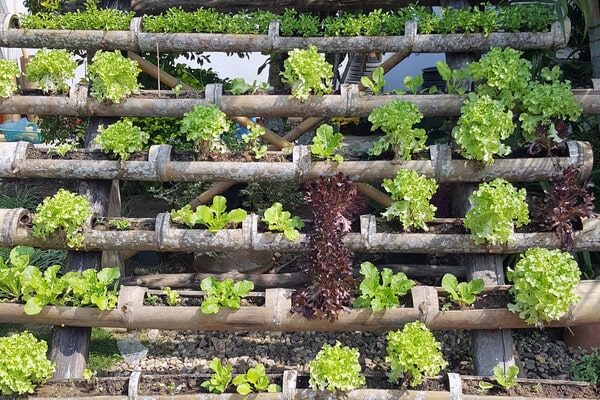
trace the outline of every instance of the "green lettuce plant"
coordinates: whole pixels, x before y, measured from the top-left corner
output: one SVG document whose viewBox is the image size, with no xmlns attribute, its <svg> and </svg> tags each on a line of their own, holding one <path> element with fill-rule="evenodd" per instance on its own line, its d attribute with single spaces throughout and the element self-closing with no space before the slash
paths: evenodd
<svg viewBox="0 0 600 400">
<path fill-rule="evenodd" d="M 240 309 L 241 298 L 248 296 L 254 288 L 253 282 L 246 280 L 239 281 L 234 283 L 233 279 L 228 278 L 222 281 L 216 281 L 212 275 L 201 280 L 200 288 L 206 293 L 206 297 L 201 305 L 201 311 L 205 314 L 214 314 L 218 313 L 221 307 L 225 307 L 233 309 Z"/>
<path fill-rule="evenodd" d="M 261 139 L 262 135 L 264 135 L 266 131 L 264 127 L 258 124 L 253 122 L 249 122 L 247 127 L 248 133 L 242 134 L 242 140 L 246 145 L 248 149 L 254 152 L 255 158 L 259 159 L 263 157 L 267 151 L 268 147 Z"/>
<path fill-rule="evenodd" d="M 210 377 L 210 379 L 201 383 L 201 386 L 207 390 L 212 393 L 224 393 L 232 380 L 232 365 L 222 365 L 220 358 L 213 358 L 209 365 L 210 369 L 214 371 L 213 372 Z"/>
<path fill-rule="evenodd" d="M 465 150 L 462 154 L 465 158 L 479 160 L 491 165 L 494 161 L 493 155 L 505 156 L 510 152 L 511 148 L 502 142 L 513 134 L 515 127 L 512 120 L 513 116 L 512 111 L 507 111 L 502 103 L 486 95 L 478 95 L 471 92 L 461 108 L 461 116 L 452 131 L 452 138 Z"/>
<path fill-rule="evenodd" d="M 123 119 L 108 126 L 107 128 L 99 127 L 99 134 L 94 138 L 94 143 L 99 145 L 102 150 L 107 153 L 111 152 L 118 156 L 121 160 L 126 160 L 134 153 L 142 150 L 147 145 L 150 135 L 143 131 L 138 126 L 134 126 L 132 121 L 128 119 Z"/>
<path fill-rule="evenodd" d="M 584 350 L 580 361 L 572 361 L 569 368 L 573 380 L 583 382 L 588 382 L 597 383 L 600 379 L 600 355 L 598 347 L 592 347 L 589 352 Z"/>
<path fill-rule="evenodd" d="M 507 273 L 508 280 L 513 282 L 510 292 L 514 297 L 515 302 L 508 305 L 509 310 L 516 313 L 529 325 L 534 325 L 541 328 L 545 322 L 556 320 L 566 314 L 570 307 L 580 301 L 581 297 L 574 290 L 579 283 L 581 273 L 577 263 L 571 254 L 558 250 L 550 250 L 543 248 L 531 248 L 522 255 L 514 268 L 508 268 Z"/>
<path fill-rule="evenodd" d="M 388 340 L 386 362 L 390 362 L 390 371 L 387 375 L 390 382 L 398 383 L 399 379 L 405 379 L 411 378 L 409 386 L 418 386 L 422 381 L 423 375 L 428 376 L 434 376 L 442 369 L 446 367 L 447 363 L 443 358 L 441 350 L 441 344 L 435 338 L 429 329 L 420 320 L 415 322 L 407 323 L 402 330 L 388 332 L 386 339 Z"/>
<path fill-rule="evenodd" d="M 359 363 L 359 352 L 357 348 L 342 347 L 340 342 L 337 340 L 334 346 L 325 343 L 314 359 L 309 362 L 308 365 L 310 371 L 309 384 L 313 390 L 317 390 L 333 392 L 347 392 L 358 388 L 366 383 L 365 377 L 361 375 L 361 367 Z"/>
<path fill-rule="evenodd" d="M 282 77 L 282 82 L 291 84 L 292 89 L 292 96 L 301 101 L 306 100 L 310 94 L 319 95 L 330 93 L 332 89 L 333 68 L 318 51 L 314 45 L 309 45 L 306 50 L 298 49 L 291 50 L 284 62 L 284 69 L 281 73 Z"/>
<path fill-rule="evenodd" d="M 72 58 L 72 54 L 66 50 L 62 49 L 56 49 L 48 51 L 45 49 L 40 49 L 26 66 L 26 72 L 27 80 L 36 84 L 45 93 L 56 93 L 67 92 L 69 88 L 68 80 L 74 78 L 77 65 L 76 61 Z"/>
<path fill-rule="evenodd" d="M 44 306 L 53 305 L 86 306 L 93 305 L 103 310 L 115 308 L 117 302 L 118 294 L 118 279 L 120 275 L 119 268 L 104 268 L 99 271 L 92 269 L 87 269 L 81 272 L 73 271 L 60 275 L 61 265 L 51 265 L 43 270 L 29 263 L 36 250 L 28 246 L 17 246 L 10 251 L 9 261 L 7 264 L 0 256 L 0 297 L 4 300 L 15 300 L 20 303 L 25 303 L 24 310 L 27 315 L 39 314 Z"/>
<path fill-rule="evenodd" d="M 0 59 L 0 97 L 4 98 L 8 98 L 16 92 L 18 88 L 16 84 L 16 78 L 18 78 L 20 74 L 20 71 L 15 61 L 14 60 Z"/>
<path fill-rule="evenodd" d="M 508 182 L 501 178 L 497 178 L 493 181 L 480 184 L 478 190 L 471 194 L 469 198 L 472 208 L 467 211 L 463 225 L 471 231 L 471 238 L 477 245 L 486 242 L 493 244 L 503 244 L 514 240 L 513 236 L 514 228 L 529 223 L 529 212 L 526 200 L 526 190 L 516 188 Z"/>
<path fill-rule="evenodd" d="M 519 372 L 519 368 L 515 365 L 512 365 L 507 367 L 506 371 L 500 366 L 493 367 L 493 371 L 496 382 L 497 385 L 504 389 L 517 386 L 519 384 L 516 380 Z M 492 383 L 483 381 L 479 383 L 480 389 L 487 390 L 492 389 L 495 385 Z"/>
<path fill-rule="evenodd" d="M 382 90 L 386 83 L 384 76 L 384 71 L 382 67 L 378 66 L 373 71 L 370 78 L 366 76 L 361 77 L 360 81 L 363 86 L 369 89 L 376 95 Z"/>
<path fill-rule="evenodd" d="M 333 160 L 339 163 L 342 163 L 344 159 L 343 155 L 338 153 L 342 150 L 342 143 L 344 136 L 339 132 L 334 134 L 332 125 L 324 124 L 318 127 L 315 135 L 310 146 L 311 154 L 322 157 L 324 158 L 326 162 Z"/>
<path fill-rule="evenodd" d="M 406 274 L 399 272 L 394 274 L 392 270 L 384 267 L 380 273 L 376 266 L 368 261 L 361 263 L 360 274 L 364 276 L 359 287 L 361 294 L 353 303 L 354 308 L 370 308 L 375 312 L 399 306 L 399 297 L 406 295 L 411 288 L 415 286 L 415 282 L 407 278 Z"/>
<path fill-rule="evenodd" d="M 190 228 L 197 224 L 201 224 L 206 226 L 210 232 L 216 232 L 224 228 L 229 224 L 233 222 L 239 223 L 245 220 L 247 216 L 247 212 L 239 208 L 226 212 L 226 198 L 222 196 L 214 196 L 213 202 L 210 206 L 204 205 L 199 206 L 194 212 L 188 204 L 179 210 L 172 210 L 170 214 L 172 222 L 181 223 L 186 224 Z"/>
<path fill-rule="evenodd" d="M 21 277 L 24 271 L 29 265 L 31 257 L 34 255 L 35 251 L 34 247 L 20 245 L 11 249 L 7 258 L 0 257 L 0 303 L 12 299 L 19 299 L 22 293 L 22 288 L 23 286 Z"/>
<path fill-rule="evenodd" d="M 140 70 L 136 61 L 126 58 L 117 50 L 113 52 L 98 50 L 92 58 L 92 62 L 88 67 L 88 78 L 90 82 L 90 95 L 100 102 L 108 100 L 114 103 L 118 103 L 123 99 L 133 94 L 138 94 L 140 86 L 137 80 Z"/>
<path fill-rule="evenodd" d="M 458 282 L 457 278 L 453 275 L 448 273 L 442 277 L 441 285 L 447 292 L 451 301 L 457 304 L 461 307 L 472 304 L 475 302 L 477 294 L 481 293 L 485 287 L 485 283 L 483 279 L 479 278 L 473 279 L 467 282 Z M 447 304 L 449 307 L 450 303 Z"/>
<path fill-rule="evenodd" d="M 84 236 L 82 232 L 85 221 L 93 215 L 91 204 L 85 196 L 78 195 L 64 189 L 60 189 L 54 196 L 45 198 L 42 203 L 37 206 L 35 215 L 33 217 L 33 236 L 40 238 L 45 239 L 56 230 L 61 229 L 65 232 L 68 246 L 77 249 L 83 247 Z"/>
<path fill-rule="evenodd" d="M 564 121 L 577 121 L 582 111 L 582 106 L 576 101 L 569 81 L 559 82 L 561 71 L 556 65 L 552 70 L 545 66 L 540 72 L 543 82 L 531 81 L 522 99 L 522 111 L 519 116 L 521 124 L 523 138 L 529 142 L 542 141 L 542 146 L 549 150 L 555 145 L 564 141 L 566 137 L 566 133 L 561 134 L 557 131 L 555 123 L 557 120 Z M 540 131 L 547 132 L 547 138 L 541 135 Z"/>
<path fill-rule="evenodd" d="M 247 395 L 254 392 L 260 392 L 265 391 L 269 393 L 274 393 L 282 391 L 279 385 L 270 383 L 266 374 L 266 370 L 263 364 L 259 363 L 254 367 L 250 368 L 243 374 L 237 375 L 232 382 L 236 387 L 237 392 L 243 395 Z"/>
<path fill-rule="evenodd" d="M 289 240 L 293 242 L 297 241 L 299 239 L 300 235 L 299 229 L 304 228 L 304 223 L 299 216 L 292 217 L 290 211 L 283 211 L 283 206 L 281 203 L 275 202 L 272 206 L 265 210 L 262 221 L 268 224 L 267 228 L 271 231 L 278 231 L 283 232 L 285 237 Z"/>
<path fill-rule="evenodd" d="M 426 223 L 434 219 L 436 208 L 434 205 L 430 204 L 430 200 L 437 190 L 437 185 L 434 179 L 430 179 L 418 174 L 413 170 L 408 170 L 400 169 L 394 179 L 385 178 L 382 184 L 383 188 L 390 194 L 393 201 L 392 205 L 381 214 L 389 220 L 399 218 L 404 230 L 408 232 L 411 228 L 418 229 L 427 229 Z"/>
<path fill-rule="evenodd" d="M 421 128 L 413 128 L 413 125 L 418 123 L 422 120 L 423 115 L 415 104 L 409 102 L 396 99 L 380 107 L 373 109 L 367 119 L 372 123 L 371 131 L 380 128 L 386 134 L 376 141 L 369 153 L 373 155 L 379 155 L 391 147 L 395 154 L 395 159 L 409 160 L 413 153 L 426 149 L 425 143 L 427 139 L 427 135 L 425 130 Z"/>
<path fill-rule="evenodd" d="M 215 105 L 201 106 L 203 105 L 195 105 L 191 111 L 184 114 L 181 125 L 181 132 L 185 134 L 187 139 L 193 141 L 195 145 L 195 149 L 202 155 L 207 155 L 210 150 L 226 151 L 226 149 L 221 140 L 221 135 L 231 128 L 231 123 L 225 114 Z"/>
<path fill-rule="evenodd" d="M 436 64 L 436 68 L 442 79 L 446 84 L 446 93 L 451 94 L 464 94 L 466 91 L 467 83 L 470 77 L 470 75 L 467 69 L 458 69 L 452 70 L 446 62 L 439 60 Z"/>
<path fill-rule="evenodd" d="M 55 364 L 48 360 L 46 355 L 48 348 L 46 341 L 39 341 L 29 332 L 23 332 L 9 336 L 0 338 L 0 352 L 3 356 L 0 359 L 0 394 L 5 395 L 33 393 L 38 384 L 42 384 L 54 374 L 56 368 Z"/>
<path fill-rule="evenodd" d="M 174 290 L 169 287 L 164 287 L 163 289 L 163 293 L 166 297 L 166 301 L 169 306 L 174 306 L 180 303 L 181 299 L 179 293 L 175 290 Z"/>
<path fill-rule="evenodd" d="M 44 272 L 40 271 L 37 267 L 30 265 L 25 268 L 21 276 L 22 292 L 21 300 L 25 301 L 24 312 L 28 315 L 32 315 L 39 314 L 45 305 L 52 305 L 61 304 L 60 297 L 63 296 L 68 284 L 66 280 L 56 276 L 62 267 L 58 264 L 47 268 Z"/>
<path fill-rule="evenodd" d="M 80 272 L 76 271 L 67 272 L 62 279 L 66 281 L 69 286 L 67 294 L 68 298 L 68 303 L 74 306 L 95 306 L 102 310 L 115 309 L 118 298 L 118 280 L 120 277 L 120 271 L 118 267 L 103 268 L 99 271 L 92 269 L 86 269 Z"/>
<path fill-rule="evenodd" d="M 483 57 L 478 61 L 472 62 L 467 65 L 468 71 L 475 81 L 477 93 L 481 96 L 487 96 L 491 99 L 499 100 L 503 106 L 510 110 L 515 106 L 515 101 L 520 100 L 525 93 L 531 79 L 531 63 L 527 60 L 521 57 L 524 52 L 508 48 L 502 48 L 494 47 Z"/>
</svg>

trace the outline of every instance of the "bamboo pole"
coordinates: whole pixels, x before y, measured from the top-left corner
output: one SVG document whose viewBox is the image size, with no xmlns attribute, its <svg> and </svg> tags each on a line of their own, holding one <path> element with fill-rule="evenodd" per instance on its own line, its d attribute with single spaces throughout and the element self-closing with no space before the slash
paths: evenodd
<svg viewBox="0 0 600 400">
<path fill-rule="evenodd" d="M 226 229 L 213 233 L 203 229 L 187 229 L 174 226 L 170 223 L 169 213 L 162 213 L 157 218 L 155 231 L 136 230 L 128 231 L 105 231 L 84 227 L 84 249 L 90 251 L 135 249 L 140 250 L 192 252 L 199 251 L 226 251 L 247 250 L 260 251 L 305 252 L 308 241 L 307 234 L 301 233 L 297 241 L 291 242 L 281 233 L 258 233 L 257 228 L 258 215 L 251 214 L 244 222 L 241 229 Z M 343 239 L 346 246 L 353 252 L 374 253 L 400 253 L 499 254 L 522 253 L 532 247 L 544 247 L 550 249 L 561 249 L 561 243 L 555 232 L 513 233 L 514 241 L 504 244 L 475 244 L 468 234 L 410 233 L 377 232 L 376 219 L 374 215 L 362 215 L 360 233 L 348 233 Z M 39 248 L 68 249 L 64 235 L 60 232 L 49 235 L 48 239 L 34 238 L 32 229 L 24 226 L 23 221 L 28 215 L 27 211 L 22 209 L 11 209 L 0 212 L 0 221 L 4 222 L 0 236 L 0 247 L 13 247 L 17 245 L 26 245 Z M 574 251 L 600 251 L 600 220 L 584 220 L 583 229 L 574 233 Z M 435 230 L 434 224 L 430 223 L 430 227 Z"/>
<path fill-rule="evenodd" d="M 141 28 L 127 31 L 24 29 L 18 29 L 18 18 L 12 14 L 0 15 L 0 46 L 12 48 L 61 48 L 75 50 L 84 48 L 90 50 L 123 50 L 137 52 L 155 52 L 157 44 L 162 51 L 175 52 L 197 51 L 198 47 L 207 52 L 242 52 L 283 53 L 298 48 L 306 48 L 311 45 L 326 53 L 360 53 L 366 50 L 381 53 L 403 52 L 422 53 L 485 51 L 493 47 L 504 47 L 508 44 L 515 49 L 523 50 L 544 49 L 564 47 L 569 39 L 570 29 L 565 29 L 567 36 L 563 35 L 560 21 L 552 25 L 550 32 L 535 33 L 527 32 L 493 32 L 487 36 L 481 33 L 459 34 L 441 34 L 423 35 L 417 34 L 417 24 L 413 21 L 408 21 L 405 28 L 405 34 L 401 36 L 360 36 L 344 37 L 342 41 L 337 37 L 281 37 L 276 27 L 278 22 L 271 24 L 268 35 L 245 34 L 177 33 L 157 33 L 143 32 Z M 136 16 L 130 25 L 141 26 L 141 18 Z M 570 26 L 568 19 L 563 24 Z"/>
<path fill-rule="evenodd" d="M 22 304 L 0 303 L 0 322 L 23 323 L 32 323 L 86 327 L 106 327 L 132 329 L 251 331 L 385 331 L 398 329 L 408 322 L 421 320 L 432 330 L 466 329 L 483 330 L 530 328 L 518 315 L 506 309 L 471 309 L 456 311 L 441 311 L 428 303 L 429 299 L 425 293 L 436 293 L 435 287 L 417 286 L 411 290 L 413 298 L 413 307 L 388 309 L 380 312 L 372 312 L 369 308 L 340 313 L 337 321 L 331 322 L 315 319 L 311 320 L 290 312 L 291 302 L 291 289 L 266 289 L 264 306 L 245 306 L 237 310 L 223 309 L 217 314 L 209 315 L 203 314 L 198 307 L 146 306 L 142 304 L 146 288 L 136 287 L 121 287 L 117 309 L 102 311 L 96 308 L 46 306 L 38 315 L 26 315 Z M 575 326 L 600 322 L 600 313 L 596 312 L 600 298 L 600 281 L 582 281 L 575 290 L 584 299 L 572 307 L 568 314 L 556 321 L 546 323 L 547 327 Z"/>
</svg>

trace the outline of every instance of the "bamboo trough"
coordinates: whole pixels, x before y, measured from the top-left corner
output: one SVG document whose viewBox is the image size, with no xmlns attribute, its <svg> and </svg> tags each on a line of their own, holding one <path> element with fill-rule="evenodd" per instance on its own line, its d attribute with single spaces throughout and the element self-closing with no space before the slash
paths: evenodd
<svg viewBox="0 0 600 400">
<path fill-rule="evenodd" d="M 342 84 L 340 94 L 317 96 L 312 95 L 302 102 L 288 95 L 271 95 L 267 94 L 245 95 L 223 95 L 221 84 L 209 84 L 204 92 L 198 92 L 191 96 L 177 98 L 172 91 L 160 91 L 164 97 L 158 97 L 157 91 L 140 91 L 140 94 L 122 100 L 116 104 L 108 104 L 89 97 L 87 85 L 77 84 L 71 88 L 69 95 L 23 95 L 17 94 L 5 99 L 0 99 L 0 114 L 31 114 L 44 115 L 126 117 L 182 117 L 196 105 L 216 105 L 226 114 L 231 116 L 250 115 L 281 118 L 310 116 L 315 117 L 367 117 L 372 110 L 395 100 L 411 102 L 416 105 L 425 116 L 459 116 L 466 95 L 443 94 L 421 95 L 360 95 L 358 85 Z M 584 89 L 575 89 L 573 92 L 576 100 L 587 114 L 600 114 L 600 90 Z"/>
<path fill-rule="evenodd" d="M 17 48 L 55 48 L 77 50 L 125 50 L 137 52 L 155 52 L 157 47 L 164 52 L 259 52 L 264 53 L 285 52 L 298 48 L 306 48 L 311 45 L 326 53 L 362 53 L 366 49 L 375 52 L 401 52 L 424 53 L 482 51 L 488 50 L 492 47 L 504 47 L 509 45 L 513 48 L 523 50 L 560 48 L 568 44 L 571 28 L 570 19 L 553 23 L 549 32 L 534 33 L 530 32 L 510 33 L 506 32 L 458 34 L 437 34 L 427 35 L 417 34 L 417 21 L 407 21 L 404 36 L 360 36 L 344 37 L 344 41 L 337 37 L 284 37 L 279 34 L 279 20 L 271 21 L 267 35 L 246 34 L 178 33 L 161 33 L 143 32 L 142 17 L 132 17 L 129 30 L 123 31 L 20 29 L 18 16 L 14 14 L 2 14 L 0 18 L 0 47 Z"/>
<path fill-rule="evenodd" d="M 406 323 L 420 320 L 433 330 L 474 329 L 496 330 L 501 329 L 531 328 L 518 315 L 506 309 L 471 309 L 451 311 L 439 311 L 439 291 L 435 287 L 417 286 L 411 289 L 412 306 L 403 308 L 399 307 L 377 312 L 367 309 L 353 309 L 347 312 L 339 312 L 339 318 L 334 322 L 307 318 L 290 312 L 292 290 L 283 288 L 267 289 L 264 293 L 264 306 L 243 306 L 239 309 L 222 309 L 216 314 L 203 314 L 198 306 L 147 306 L 142 304 L 148 289 L 141 287 L 121 286 L 118 303 L 116 309 L 103 311 L 95 308 L 56 306 L 45 306 L 39 315 L 25 315 L 23 304 L 0 303 L 0 322 L 49 324 L 61 326 L 100 327 L 132 329 L 251 331 L 383 331 L 401 329 Z M 597 305 L 600 300 L 600 281 L 583 281 L 575 288 L 583 300 L 573 306 L 567 314 L 557 321 L 549 322 L 544 326 L 553 327 L 572 326 L 600 322 L 600 315 L 597 311 Z"/>
<path fill-rule="evenodd" d="M 500 177 L 512 182 L 524 182 L 548 180 L 557 173 L 556 165 L 563 167 L 573 166 L 579 170 L 581 179 L 590 178 L 593 162 L 593 150 L 588 142 L 567 141 L 568 156 L 554 157 L 509 158 L 499 159 L 487 166 L 475 160 L 453 159 L 450 147 L 446 145 L 434 145 L 429 147 L 429 159 L 424 160 L 394 161 L 385 160 L 363 161 L 326 162 L 312 159 L 309 146 L 294 146 L 291 162 L 266 162 L 262 161 L 248 162 L 178 161 L 172 159 L 173 148 L 168 145 L 154 145 L 149 149 L 147 161 L 97 160 L 37 158 L 29 157 L 28 153 L 35 146 L 26 142 L 12 142 L 0 143 L 0 178 L 101 179 L 110 180 L 114 179 L 158 182 L 183 181 L 211 181 L 242 182 L 257 181 L 270 182 L 305 181 L 315 179 L 320 176 L 335 176 L 340 172 L 354 182 L 380 182 L 386 178 L 394 178 L 400 170 L 412 170 L 439 183 L 472 182 L 484 182 Z M 286 154 L 279 153 L 283 159 Z"/>
<path fill-rule="evenodd" d="M 251 213 L 242 224 L 241 228 L 223 229 L 217 232 L 210 232 L 206 229 L 190 229 L 171 223 L 170 213 L 160 213 L 155 220 L 154 230 L 95 230 L 90 221 L 83 226 L 84 244 L 81 250 L 92 251 L 116 251 L 134 249 L 139 251 L 180 252 L 230 251 L 246 250 L 280 252 L 304 252 L 307 248 L 309 236 L 301 232 L 298 241 L 292 242 L 285 238 L 284 233 L 259 231 L 259 216 Z M 550 249 L 561 249 L 561 243 L 555 232 L 513 233 L 513 241 L 503 244 L 475 244 L 470 238 L 470 234 L 433 233 L 377 232 L 378 221 L 374 215 L 362 215 L 360 219 L 360 232 L 352 232 L 345 235 L 343 241 L 351 252 L 370 253 L 487 254 L 499 254 L 522 253 L 533 247 L 544 247 Z M 31 225 L 32 216 L 26 209 L 0 209 L 0 247 L 11 247 L 23 245 L 47 249 L 68 249 L 64 233 L 60 230 L 53 233 L 45 239 L 34 237 Z M 600 221 L 596 219 L 584 219 L 582 229 L 574 232 L 574 251 L 600 251 Z"/>
</svg>

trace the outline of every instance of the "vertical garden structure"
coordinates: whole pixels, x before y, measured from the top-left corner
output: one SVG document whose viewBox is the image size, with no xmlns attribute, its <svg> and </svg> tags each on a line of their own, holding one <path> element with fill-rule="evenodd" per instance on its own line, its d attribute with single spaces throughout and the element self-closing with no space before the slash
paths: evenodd
<svg viewBox="0 0 600 400">
<path fill-rule="evenodd" d="M 216 181 L 293 180 L 303 181 L 342 172 L 361 184 L 377 182 L 394 176 L 399 169 L 413 169 L 437 179 L 438 183 L 473 184 L 499 177 L 518 182 L 548 179 L 555 173 L 553 163 L 530 159 L 521 164 L 519 160 L 499 160 L 497 165 L 483 166 L 471 161 L 452 161 L 447 148 L 431 147 L 429 161 L 409 161 L 398 164 L 387 162 L 327 164 L 313 161 L 306 147 L 296 146 L 289 167 L 260 162 L 248 167 L 230 163 L 189 162 L 180 164 L 171 160 L 169 146 L 151 149 L 148 161 L 139 162 L 35 160 L 26 156 L 30 144 L 0 144 L 0 176 L 26 178 L 71 178 L 104 180 L 121 179 L 167 181 L 212 180 Z M 380 51 L 397 53 L 396 62 L 412 52 L 444 52 L 461 56 L 467 51 L 485 51 L 492 47 L 511 46 L 524 49 L 561 47 L 566 43 L 565 32 L 557 22 L 549 33 L 531 34 L 514 33 L 427 35 L 419 34 L 414 23 L 406 23 L 405 35 L 393 37 L 315 38 L 286 38 L 279 35 L 279 23 L 271 23 L 268 35 L 164 34 L 144 32 L 140 18 L 134 18 L 129 31 L 56 31 L 19 29 L 17 16 L 1 15 L 0 45 L 8 47 L 39 47 L 97 50 L 170 51 L 258 51 L 278 53 L 314 45 L 322 52 L 341 53 Z M 221 87 L 211 85 L 195 98 L 147 98 L 135 96 L 116 104 L 100 103 L 87 95 L 87 87 L 79 87 L 67 96 L 14 96 L 0 101 L 0 113 L 75 115 L 90 115 L 106 117 L 135 116 L 181 116 L 196 104 L 215 104 L 230 116 L 299 117 L 317 119 L 329 117 L 366 117 L 373 109 L 398 98 L 416 103 L 425 116 L 458 116 L 465 95 L 396 95 L 376 96 L 360 93 L 357 86 L 342 85 L 340 94 L 310 96 L 304 103 L 285 95 L 255 95 L 233 96 L 223 93 Z M 329 330 L 392 329 L 419 318 L 437 329 L 455 329 L 449 316 L 440 312 L 431 290 L 426 288 L 413 291 L 414 309 L 389 312 L 380 320 L 363 311 L 357 322 L 343 314 L 337 322 L 294 321 L 280 306 L 288 303 L 289 293 L 284 290 L 267 290 L 265 309 L 231 312 L 230 318 L 202 319 L 192 309 L 181 313 L 181 320 L 162 323 L 155 318 L 159 312 L 142 307 L 143 290 L 122 290 L 118 311 L 112 313 L 83 312 L 81 318 L 67 310 L 49 308 L 38 317 L 3 315 L 12 320 L 62 324 L 66 317 L 73 326 L 115 326 L 131 328 L 149 327 L 183 329 L 201 329 L 204 325 L 214 329 Z M 241 248 L 300 252 L 305 250 L 306 238 L 292 244 L 279 237 L 262 236 L 256 231 L 257 217 L 249 217 L 240 229 L 209 240 L 203 232 L 179 230 L 170 223 L 168 213 L 156 217 L 155 231 L 130 234 L 123 232 L 96 232 L 91 225 L 85 233 L 86 251 L 146 249 L 164 251 L 232 250 Z M 505 283 L 497 275 L 498 255 L 521 252 L 535 242 L 553 248 L 561 246 L 552 233 L 520 237 L 516 245 L 498 246 L 473 245 L 466 235 L 439 239 L 378 233 L 373 215 L 361 217 L 361 231 L 349 234 L 345 239 L 351 250 L 366 252 L 411 252 L 468 253 L 469 275 L 475 277 L 480 269 L 489 276 L 488 285 Z M 25 210 L 0 210 L 0 221 L 4 222 L 0 246 L 27 244 L 42 247 L 65 248 L 64 240 L 58 238 L 42 241 L 33 238 L 29 228 L 22 223 L 29 217 Z M 493 334 L 480 336 L 482 341 L 491 340 L 491 347 L 505 347 L 506 332 L 497 329 L 519 327 L 519 320 L 503 314 L 499 320 L 488 320 L 472 329 L 495 330 Z M 560 160 L 562 164 L 578 167 L 582 179 L 590 176 L 592 158 L 588 144 L 570 143 L 570 156 Z M 600 250 L 599 228 L 591 222 L 576 234 L 576 251 Z M 575 95 L 587 113 L 600 113 L 600 95 L 594 91 L 581 91 Z M 588 319 L 567 318 L 558 323 L 563 325 L 585 323 Z M 489 376 L 490 363 L 483 362 L 481 373 Z M 457 207 L 453 217 L 463 217 L 466 209 Z M 134 10 L 143 10 L 143 1 L 135 1 Z M 419 309 L 418 304 L 429 306 L 429 312 Z M 249 319 L 257 320 L 255 325 L 242 323 Z M 12 313 L 20 313 L 19 306 L 11 308 Z M 61 378 L 79 377 L 79 372 Z M 233 7 L 227 1 L 222 7 Z M 462 191 L 463 200 L 469 194 Z"/>
</svg>

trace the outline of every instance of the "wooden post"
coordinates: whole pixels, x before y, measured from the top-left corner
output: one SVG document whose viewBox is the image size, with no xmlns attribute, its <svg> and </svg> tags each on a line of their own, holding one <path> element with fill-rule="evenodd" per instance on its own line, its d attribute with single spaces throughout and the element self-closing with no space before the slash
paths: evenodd
<svg viewBox="0 0 600 400">
<path fill-rule="evenodd" d="M 510 330 L 477 330 L 471 332 L 473 362 L 476 375 L 485 376 L 493 375 L 493 368 L 498 365 L 504 368 L 515 363 L 513 355 L 513 345 Z M 467 279 L 483 278 L 487 287 L 505 283 L 502 264 L 502 257 L 498 255 L 466 254 L 462 257 L 461 264 L 467 267 Z M 455 216 L 463 217 L 470 206 L 468 199 L 469 195 L 477 189 L 477 185 L 460 183 L 452 185 L 451 209 Z M 478 54 L 468 53 L 446 53 L 446 63 L 453 69 L 464 68 L 468 63 L 476 60 Z M 441 7 L 463 8 L 469 6 L 468 1 L 462 0 L 441 0 Z"/>
</svg>

